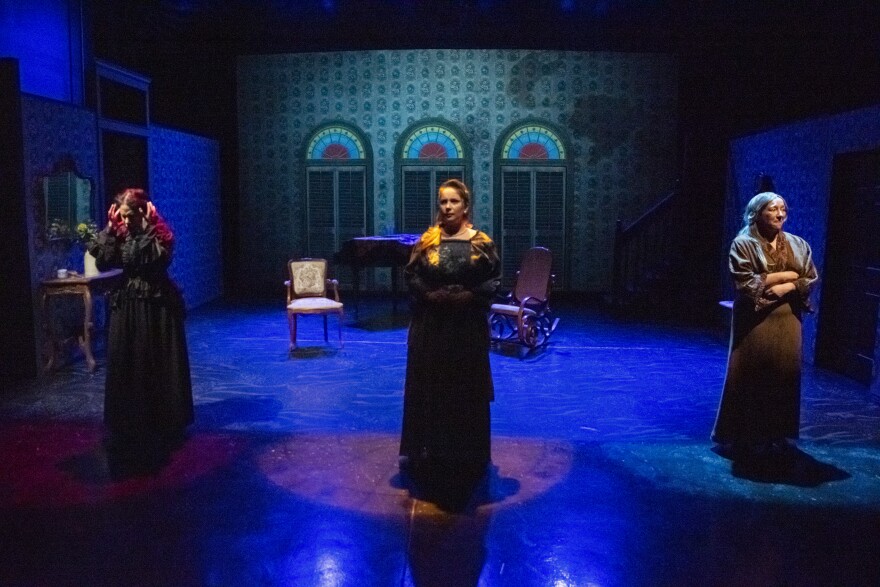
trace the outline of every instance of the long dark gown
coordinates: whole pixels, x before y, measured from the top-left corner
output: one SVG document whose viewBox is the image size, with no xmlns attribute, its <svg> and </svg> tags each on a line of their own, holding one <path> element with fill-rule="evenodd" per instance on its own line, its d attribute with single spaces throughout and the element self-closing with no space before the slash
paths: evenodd
<svg viewBox="0 0 880 587">
<path fill-rule="evenodd" d="M 737 295 L 734 301 L 728 366 L 721 400 L 712 436 L 714 441 L 724 444 L 757 445 L 799 436 L 802 345 L 802 313 L 811 311 L 808 294 L 818 278 L 809 245 L 801 237 L 781 232 L 774 250 L 753 226 L 736 237 L 731 246 L 729 257 L 729 267 L 736 286 Z M 796 289 L 779 300 L 769 299 L 765 283 L 768 272 L 793 271 L 797 273 Z"/>
<path fill-rule="evenodd" d="M 405 272 L 412 301 L 412 317 L 408 335 L 408 349 L 400 455 L 411 463 L 440 462 L 455 469 L 484 470 L 490 459 L 490 405 L 494 392 L 488 353 L 490 344 L 487 315 L 501 272 L 495 245 L 485 233 L 479 231 L 469 240 L 445 240 L 427 247 L 417 244 Z M 451 285 L 474 293 L 471 302 L 460 305 L 432 302 L 425 295 Z"/>
<path fill-rule="evenodd" d="M 185 308 L 181 294 L 166 272 L 172 256 L 170 243 L 163 245 L 154 228 L 150 226 L 144 234 L 120 238 L 104 230 L 88 250 L 95 256 L 98 269 L 122 268 L 124 278 L 121 286 L 112 292 L 107 351 L 104 421 L 112 448 L 135 453 L 142 451 L 155 454 L 170 449 L 182 439 L 186 426 L 193 422 L 193 403 L 189 362 L 184 328 Z"/>
</svg>

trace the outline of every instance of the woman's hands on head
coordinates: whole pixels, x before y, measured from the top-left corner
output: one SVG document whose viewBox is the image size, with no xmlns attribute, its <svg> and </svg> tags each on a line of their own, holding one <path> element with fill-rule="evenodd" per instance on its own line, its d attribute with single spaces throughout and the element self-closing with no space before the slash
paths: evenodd
<svg viewBox="0 0 880 587">
<path fill-rule="evenodd" d="M 119 235 L 124 234 L 126 227 L 120 211 L 115 203 L 113 203 L 108 210 L 107 217 L 108 215 L 107 231 L 114 235 Z"/>
<path fill-rule="evenodd" d="M 155 225 L 158 219 L 158 214 L 157 210 L 155 206 L 152 202 L 147 202 L 146 209 L 146 213 L 143 219 L 144 221 L 144 229 L 149 225 Z"/>
</svg>

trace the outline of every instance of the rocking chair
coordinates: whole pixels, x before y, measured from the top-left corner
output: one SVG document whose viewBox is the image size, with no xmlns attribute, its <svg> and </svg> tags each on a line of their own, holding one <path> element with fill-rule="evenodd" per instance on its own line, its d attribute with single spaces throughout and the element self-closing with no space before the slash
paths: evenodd
<svg viewBox="0 0 880 587">
<path fill-rule="evenodd" d="M 489 316 L 491 338 L 492 342 L 511 342 L 523 345 L 531 349 L 547 344 L 558 323 L 559 319 L 552 316 L 549 305 L 549 296 L 555 275 L 551 274 L 552 253 L 545 247 L 535 247 L 526 251 L 516 275 L 513 289 L 503 302 L 492 305 Z"/>
</svg>

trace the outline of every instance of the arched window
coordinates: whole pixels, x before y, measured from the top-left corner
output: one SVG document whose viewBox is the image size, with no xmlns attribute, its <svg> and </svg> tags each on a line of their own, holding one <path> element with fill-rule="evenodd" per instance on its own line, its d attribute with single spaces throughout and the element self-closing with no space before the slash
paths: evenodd
<svg viewBox="0 0 880 587">
<path fill-rule="evenodd" d="M 421 234 L 433 223 L 436 206 L 437 187 L 449 178 L 465 180 L 465 148 L 452 126 L 444 122 L 429 122 L 421 121 L 403 133 L 398 147 L 400 187 L 399 191 L 400 197 L 396 199 L 396 219 L 397 231 L 401 233 Z"/>
<path fill-rule="evenodd" d="M 369 176 L 369 154 L 364 140 L 355 129 L 343 125 L 335 124 L 320 128 L 311 136 L 306 149 L 306 216 L 307 252 L 309 256 L 329 259 L 340 247 L 342 243 L 352 238 L 372 234 L 372 198 L 368 197 Z"/>
<path fill-rule="evenodd" d="M 534 246 L 544 246 L 552 251 L 557 285 L 564 288 L 566 280 L 564 269 L 567 265 L 567 220 L 566 149 L 557 132 L 542 124 L 528 123 L 515 126 L 503 134 L 498 144 L 496 163 L 499 170 L 498 195 L 495 205 L 495 238 L 501 252 L 505 281 L 509 284 L 516 272 L 524 252 Z"/>
</svg>

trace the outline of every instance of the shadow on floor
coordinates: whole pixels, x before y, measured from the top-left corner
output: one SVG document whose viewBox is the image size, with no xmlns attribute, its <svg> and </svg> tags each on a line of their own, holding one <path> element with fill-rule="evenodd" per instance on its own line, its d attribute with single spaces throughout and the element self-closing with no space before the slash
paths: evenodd
<svg viewBox="0 0 880 587">
<path fill-rule="evenodd" d="M 734 477 L 762 483 L 780 484 L 801 487 L 817 487 L 826 483 L 845 480 L 852 477 L 849 473 L 829 463 L 822 462 L 794 446 L 790 446 L 780 451 L 753 451 L 733 453 L 727 448 L 715 447 L 712 451 L 731 460 L 731 472 Z"/>
<path fill-rule="evenodd" d="M 515 478 L 500 478 L 497 466 L 491 465 L 485 470 L 471 470 L 454 467 L 438 462 L 411 467 L 395 476 L 391 481 L 392 487 L 406 489 L 412 498 L 432 503 L 445 512 L 456 513 L 474 514 L 479 506 L 501 502 L 519 492 L 520 484 Z"/>
</svg>

